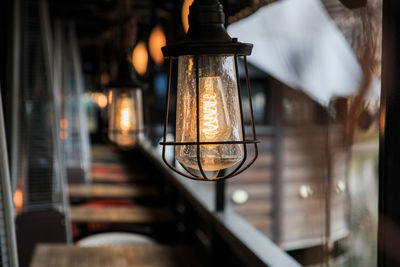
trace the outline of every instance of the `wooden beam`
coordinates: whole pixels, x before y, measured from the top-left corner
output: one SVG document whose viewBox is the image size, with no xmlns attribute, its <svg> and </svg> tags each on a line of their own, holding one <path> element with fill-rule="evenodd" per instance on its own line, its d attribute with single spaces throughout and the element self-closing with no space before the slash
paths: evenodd
<svg viewBox="0 0 400 267">
<path fill-rule="evenodd" d="M 68 186 L 69 197 L 72 198 L 128 198 L 151 197 L 155 197 L 158 191 L 153 187 L 134 186 L 132 185 L 117 185 L 91 184 L 93 185 L 85 184 L 72 184 Z"/>
<path fill-rule="evenodd" d="M 196 252 L 193 248 L 187 247 L 171 247 L 159 245 L 141 244 L 117 246 L 89 247 L 83 247 L 54 244 L 41 244 L 36 248 L 31 267 L 42 267 L 46 266 L 69 267 L 75 266 L 86 267 L 107 267 L 149 266 L 176 266 L 180 267 L 193 266 L 206 266 L 200 254 Z"/>
<path fill-rule="evenodd" d="M 147 208 L 134 206 L 132 207 L 117 206 L 95 207 L 76 206 L 72 206 L 70 209 L 70 218 L 73 223 L 132 223 L 140 224 L 163 223 L 172 222 L 174 218 L 173 213 L 165 209 L 155 208 Z"/>
</svg>

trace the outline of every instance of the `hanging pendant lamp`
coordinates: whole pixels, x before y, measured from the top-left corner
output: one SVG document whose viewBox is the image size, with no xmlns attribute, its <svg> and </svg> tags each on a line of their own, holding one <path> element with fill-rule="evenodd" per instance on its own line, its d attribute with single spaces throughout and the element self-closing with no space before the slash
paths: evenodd
<svg viewBox="0 0 400 267">
<path fill-rule="evenodd" d="M 231 38 L 224 27 L 225 17 L 222 6 L 218 0 L 195 0 L 190 8 L 188 32 L 184 41 L 174 45 L 162 47 L 163 56 L 169 59 L 169 78 L 168 82 L 166 115 L 163 142 L 159 143 L 163 146 L 162 156 L 165 163 L 174 171 L 188 178 L 207 181 L 230 178 L 244 171 L 256 160 L 258 152 L 249 85 L 246 56 L 250 56 L 252 49 L 252 44 L 238 42 L 236 38 Z M 238 57 L 243 57 L 246 74 L 246 84 L 249 101 L 252 135 L 252 139 L 246 139 L 240 91 L 238 68 Z M 172 67 L 175 60 L 178 64 L 177 79 L 176 120 L 176 134 L 174 142 L 166 142 L 169 112 L 170 95 L 172 75 Z M 165 159 L 166 146 L 173 146 L 175 150 L 175 158 L 187 173 L 180 171 Z M 255 154 L 250 160 L 246 161 L 248 158 L 247 145 L 254 145 Z M 223 175 L 219 175 L 221 170 L 225 170 Z"/>
<path fill-rule="evenodd" d="M 142 86 L 136 81 L 132 64 L 127 58 L 127 56 L 122 56 L 118 66 L 118 76 L 116 82 L 110 83 L 108 86 L 108 126 L 107 135 L 110 142 L 121 148 L 126 149 L 136 147 L 142 140 L 144 136 L 143 129 L 143 118 L 142 95 Z"/>
</svg>

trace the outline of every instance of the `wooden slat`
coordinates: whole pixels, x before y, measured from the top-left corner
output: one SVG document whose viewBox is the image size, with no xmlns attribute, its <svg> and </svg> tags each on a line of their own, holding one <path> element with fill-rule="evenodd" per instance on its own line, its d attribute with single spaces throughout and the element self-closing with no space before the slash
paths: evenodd
<svg viewBox="0 0 400 267">
<path fill-rule="evenodd" d="M 162 223 L 169 222 L 173 221 L 174 216 L 170 211 L 163 209 L 150 208 L 138 207 L 122 207 L 118 206 L 108 207 L 93 207 L 71 206 L 70 209 L 70 218 L 72 222 L 79 223 L 135 223 L 139 224 L 152 223 Z"/>
<path fill-rule="evenodd" d="M 123 168 L 123 166 L 118 158 L 116 161 L 109 162 L 93 161 L 92 161 L 91 165 L 92 169 L 100 168 L 104 167 L 117 168 Z"/>
<path fill-rule="evenodd" d="M 136 182 L 146 180 L 145 176 L 139 175 L 133 175 L 126 173 L 115 173 L 111 174 L 107 173 L 92 173 L 91 176 L 92 182 L 105 183 L 123 183 Z"/>
<path fill-rule="evenodd" d="M 114 150 L 110 149 L 110 147 L 105 145 L 93 145 L 91 146 L 92 156 L 93 154 L 92 158 L 96 159 L 96 156 L 102 156 L 106 155 L 118 157 L 118 152 Z"/>
<path fill-rule="evenodd" d="M 110 165 L 104 164 L 99 166 L 93 167 L 92 165 L 91 172 L 93 174 L 105 173 L 108 174 L 116 174 L 127 173 L 125 167 L 119 164 L 114 164 Z"/>
<path fill-rule="evenodd" d="M 269 217 L 270 213 L 271 213 L 272 209 L 271 201 L 252 201 L 254 202 L 249 202 L 239 205 L 235 205 L 234 208 L 239 214 L 245 217 L 249 215 L 258 215 L 262 216 L 265 215 L 265 217 Z"/>
<path fill-rule="evenodd" d="M 101 164 L 110 164 L 114 163 L 118 164 L 120 161 L 121 160 L 117 157 L 111 156 L 112 157 L 105 156 L 107 157 L 101 157 L 97 156 L 94 160 L 92 157 L 92 163 Z"/>
<path fill-rule="evenodd" d="M 263 216 L 259 216 L 253 217 L 249 216 L 245 218 L 252 226 L 258 229 L 265 229 L 271 227 L 271 222 L 272 224 L 271 218 Z"/>
<path fill-rule="evenodd" d="M 238 175 L 236 179 L 230 179 L 229 182 L 231 184 L 252 184 L 250 183 L 257 184 L 267 182 L 271 180 L 272 178 L 273 172 L 272 170 L 268 168 L 264 169 L 249 169 L 248 171 Z"/>
<path fill-rule="evenodd" d="M 248 193 L 249 199 L 249 201 L 254 200 L 261 199 L 266 201 L 271 198 L 272 190 L 270 183 L 266 182 L 258 184 L 230 184 L 227 188 L 227 192 L 226 192 L 228 196 L 231 196 L 235 190 L 244 190 Z"/>
<path fill-rule="evenodd" d="M 106 267 L 155 266 L 165 267 L 174 266 L 205 266 L 200 257 L 195 255 L 195 251 L 187 247 L 172 247 L 157 245 L 142 244 L 132 245 L 111 246 L 97 247 L 81 247 L 68 245 L 50 244 L 42 244 L 36 247 L 31 267 L 97 267 Z"/>
<path fill-rule="evenodd" d="M 151 187 L 138 186 L 128 185 L 112 185 L 94 184 L 90 185 L 86 184 L 72 184 L 68 186 L 68 190 L 70 198 L 134 198 L 145 197 L 156 196 L 157 192 L 155 188 Z"/>
</svg>

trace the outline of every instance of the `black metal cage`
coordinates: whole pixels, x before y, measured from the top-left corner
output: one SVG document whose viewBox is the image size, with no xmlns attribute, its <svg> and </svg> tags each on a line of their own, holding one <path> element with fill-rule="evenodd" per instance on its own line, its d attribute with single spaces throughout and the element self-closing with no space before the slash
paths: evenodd
<svg viewBox="0 0 400 267">
<path fill-rule="evenodd" d="M 243 119 L 243 112 L 240 94 L 240 82 L 237 83 L 237 89 L 239 98 L 240 116 L 240 121 L 242 128 L 242 140 L 238 141 L 202 142 L 200 141 L 199 112 L 199 84 L 198 61 L 198 55 L 195 56 L 196 80 L 196 118 L 197 122 L 196 124 L 197 140 L 194 142 L 168 142 L 166 141 L 168 129 L 168 123 L 170 102 L 173 61 L 176 57 L 169 56 L 169 74 L 167 90 L 166 116 L 165 120 L 163 142 L 159 142 L 162 146 L 162 157 L 167 166 L 179 174 L 190 179 L 210 181 L 211 180 L 217 180 L 229 178 L 235 176 L 249 168 L 255 161 L 258 155 L 257 143 L 259 142 L 256 137 L 252 106 L 250 90 L 246 55 L 234 54 L 234 58 L 236 77 L 239 77 L 238 70 L 238 57 L 242 55 L 244 62 L 246 83 L 246 87 L 249 100 L 250 117 L 251 121 L 252 135 L 252 139 L 245 139 L 246 134 Z M 222 176 L 218 176 L 219 172 L 215 172 L 212 177 L 208 177 L 203 169 L 200 158 L 200 146 L 209 145 L 223 145 L 226 144 L 239 144 L 243 145 L 244 156 L 242 160 L 235 166 L 233 170 L 227 173 Z M 200 171 L 199 175 L 182 164 L 181 165 L 189 174 L 184 173 L 172 165 L 166 158 L 166 146 L 181 146 L 184 145 L 195 145 L 197 152 L 197 163 Z M 247 149 L 247 144 L 253 144 L 255 152 L 253 158 L 245 165 L 248 156 Z"/>
<path fill-rule="evenodd" d="M 142 104 L 143 84 L 136 79 L 136 74 L 131 63 L 128 59 L 127 55 L 131 52 L 129 48 L 122 48 L 120 59 L 117 66 L 118 70 L 116 81 L 109 83 L 106 90 L 107 98 L 107 106 L 106 113 L 104 117 L 104 123 L 103 138 L 106 143 L 123 150 L 130 150 L 139 147 L 144 135 L 145 131 L 143 124 Z M 110 99 L 111 92 L 123 94 L 126 94 L 126 98 L 129 98 L 130 102 L 134 102 L 133 107 L 137 110 L 132 110 L 140 121 L 138 124 L 137 129 L 130 129 L 124 132 L 128 136 L 136 140 L 136 141 L 131 144 L 121 144 L 109 136 L 115 136 L 121 131 L 115 128 L 115 125 L 110 125 L 110 118 L 116 114 L 112 114 L 111 110 L 118 107 L 114 106 L 116 99 Z M 139 92 L 140 96 L 136 93 Z"/>
<path fill-rule="evenodd" d="M 258 156 L 257 142 L 253 114 L 248 74 L 247 61 L 246 56 L 250 55 L 252 50 L 252 44 L 238 42 L 237 38 L 231 38 L 224 27 L 225 17 L 222 6 L 218 0 L 194 1 L 194 2 L 190 8 L 189 21 L 190 26 L 186 38 L 183 42 L 177 44 L 164 47 L 162 49 L 164 56 L 169 59 L 169 73 L 167 89 L 166 117 L 164 127 L 164 135 L 162 144 L 162 157 L 167 166 L 179 174 L 190 179 L 210 181 L 230 178 L 244 171 L 252 165 Z M 199 56 L 214 56 L 216 55 L 228 55 L 234 57 L 234 70 L 236 77 L 236 87 L 238 99 L 241 129 L 241 140 L 235 141 L 200 142 L 200 131 L 199 68 Z M 195 76 L 196 104 L 196 141 L 192 142 L 173 142 L 167 142 L 167 137 L 172 75 L 173 61 L 179 57 L 179 56 L 192 55 L 194 60 Z M 230 145 L 234 144 L 243 145 L 243 158 L 229 167 L 234 169 L 228 172 L 224 171 L 222 175 L 219 175 L 221 169 L 217 169 L 211 177 L 208 177 L 201 163 L 200 146 L 223 145 Z M 166 158 L 166 146 L 196 146 L 196 151 L 197 165 L 199 173 L 194 172 L 188 167 L 180 163 L 184 170 L 188 172 L 187 174 L 179 170 L 170 163 Z M 243 115 L 238 68 L 238 57 L 243 57 L 244 62 L 246 85 L 249 102 L 250 115 L 252 131 L 252 139 L 246 139 Z M 253 144 L 255 151 L 253 158 L 245 164 L 248 157 L 247 145 Z"/>
</svg>

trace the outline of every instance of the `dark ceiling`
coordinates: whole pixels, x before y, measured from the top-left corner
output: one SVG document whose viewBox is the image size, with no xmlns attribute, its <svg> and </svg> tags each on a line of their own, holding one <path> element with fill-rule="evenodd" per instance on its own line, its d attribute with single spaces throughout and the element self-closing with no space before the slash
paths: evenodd
<svg viewBox="0 0 400 267">
<path fill-rule="evenodd" d="M 130 41 L 124 41 L 132 47 L 138 39 L 147 41 L 151 31 L 156 24 L 162 24 L 165 32 L 168 45 L 184 38 L 184 32 L 181 21 L 181 11 L 184 0 L 48 0 L 51 18 L 54 20 L 58 19 L 67 22 L 72 21 L 75 25 L 81 49 L 81 53 L 85 71 L 98 74 L 102 73 L 102 65 L 110 66 L 110 64 L 103 64 L 103 62 L 111 62 L 117 58 L 121 48 L 122 36 L 130 36 Z M 252 14 L 262 7 L 279 0 L 218 0 L 223 4 L 226 17 L 226 23 L 233 22 Z M 340 0 L 352 4 L 365 4 L 364 0 Z M 342 6 L 338 0 L 323 0 L 324 3 L 334 3 L 334 8 L 338 5 Z M 122 31 L 121 25 L 126 25 Z"/>
<path fill-rule="evenodd" d="M 66 23 L 72 21 L 75 25 L 81 49 L 81 56 L 84 63 L 84 71 L 87 73 L 95 73 L 100 74 L 104 68 L 109 68 L 110 64 L 103 64 L 103 62 L 110 62 L 116 58 L 116 54 L 120 53 L 121 43 L 121 38 L 120 31 L 125 36 L 130 35 L 131 40 L 127 42 L 132 46 L 139 39 L 147 40 L 151 31 L 156 24 L 162 24 L 167 37 L 167 43 L 172 43 L 183 38 L 184 32 L 181 21 L 181 11 L 184 0 L 48 0 L 50 15 L 52 20 L 60 20 Z M 241 12 L 246 9 L 248 13 L 250 7 L 253 11 L 266 4 L 275 0 L 220 0 L 224 7 L 227 22 L 229 17 Z M 124 30 L 120 30 L 123 23 L 125 26 Z"/>
<path fill-rule="evenodd" d="M 105 31 L 119 24 L 121 20 L 121 6 L 125 5 L 124 11 L 126 16 L 136 16 L 142 24 L 152 24 L 158 20 L 163 18 L 172 21 L 177 18 L 180 22 L 182 4 L 184 0 L 49 0 L 50 12 L 54 18 L 59 18 L 67 20 L 73 20 L 76 24 L 78 33 L 83 40 L 97 37 Z M 224 10 L 228 21 L 232 21 L 232 17 L 236 20 L 251 14 L 261 7 L 279 0 L 220 0 L 224 7 Z M 341 2 L 346 6 L 350 8 L 358 8 L 364 6 L 368 0 L 332 0 L 330 2 Z M 180 27 L 175 21 L 175 27 Z"/>
<path fill-rule="evenodd" d="M 104 33 L 116 27 L 120 24 L 122 18 L 136 17 L 139 24 L 144 25 L 153 25 L 157 22 L 167 23 L 168 21 L 174 23 L 174 27 L 180 27 L 181 9 L 183 0 L 49 0 L 50 15 L 55 19 L 70 20 L 75 22 L 80 41 L 85 42 L 101 37 L 110 38 L 110 36 Z M 237 13 L 246 8 L 256 5 L 260 5 L 264 2 L 270 2 L 272 1 L 246 0 L 224 0 L 220 1 L 223 5 L 227 17 Z M 129 6 L 121 12 L 121 5 Z M 175 31 L 180 31 L 180 29 L 175 29 Z M 179 20 L 179 24 L 175 23 Z"/>
</svg>

